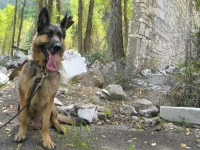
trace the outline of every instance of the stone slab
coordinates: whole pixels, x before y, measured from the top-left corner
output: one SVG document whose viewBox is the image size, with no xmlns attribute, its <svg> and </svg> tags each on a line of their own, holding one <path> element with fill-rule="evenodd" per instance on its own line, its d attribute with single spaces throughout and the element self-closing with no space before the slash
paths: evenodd
<svg viewBox="0 0 200 150">
<path fill-rule="evenodd" d="M 67 50 L 69 51 L 65 51 L 64 54 L 62 63 L 63 67 L 66 72 L 69 79 L 75 76 L 76 75 L 78 75 L 82 73 L 87 72 L 87 66 L 86 62 L 85 57 L 83 57 L 77 52 L 73 50 Z"/>
<path fill-rule="evenodd" d="M 147 76 L 148 82 L 149 84 L 158 85 L 163 85 L 167 80 L 167 78 L 162 74 L 150 74 Z"/>
<path fill-rule="evenodd" d="M 184 119 L 184 121 L 191 124 L 195 124 L 200 125 L 200 108 L 186 107 L 175 107 L 165 106 L 161 106 L 160 109 L 160 117 L 161 117 L 166 120 L 175 122 L 179 122 L 183 121 L 183 117 Z"/>
</svg>

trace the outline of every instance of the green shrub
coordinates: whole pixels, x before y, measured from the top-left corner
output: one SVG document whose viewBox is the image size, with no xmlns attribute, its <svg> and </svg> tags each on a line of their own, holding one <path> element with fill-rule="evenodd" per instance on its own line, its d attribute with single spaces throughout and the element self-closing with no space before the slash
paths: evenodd
<svg viewBox="0 0 200 150">
<path fill-rule="evenodd" d="M 88 62 L 89 60 L 90 64 L 92 64 L 97 60 L 98 60 L 103 63 L 107 63 L 109 60 L 109 58 L 106 51 L 99 51 L 94 53 L 88 54 L 83 54 L 83 55 L 87 60 Z"/>
<path fill-rule="evenodd" d="M 177 101 L 175 102 L 178 106 L 195 107 L 199 107 L 200 105 L 200 94 L 199 96 L 200 90 L 200 60 L 198 59 L 193 59 L 189 61 L 187 61 L 184 63 L 181 61 L 179 61 L 178 65 L 181 71 L 171 74 L 170 79 L 168 80 L 172 88 L 171 87 L 170 95 L 170 99 L 173 101 Z"/>
</svg>

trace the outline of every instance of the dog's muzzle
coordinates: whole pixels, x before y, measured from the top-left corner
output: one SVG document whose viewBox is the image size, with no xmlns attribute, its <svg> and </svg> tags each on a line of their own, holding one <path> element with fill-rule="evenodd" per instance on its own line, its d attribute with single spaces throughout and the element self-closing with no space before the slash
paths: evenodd
<svg viewBox="0 0 200 150">
<path fill-rule="evenodd" d="M 54 43 L 53 46 L 53 53 L 57 53 L 60 49 L 61 51 L 61 44 L 59 43 Z"/>
</svg>

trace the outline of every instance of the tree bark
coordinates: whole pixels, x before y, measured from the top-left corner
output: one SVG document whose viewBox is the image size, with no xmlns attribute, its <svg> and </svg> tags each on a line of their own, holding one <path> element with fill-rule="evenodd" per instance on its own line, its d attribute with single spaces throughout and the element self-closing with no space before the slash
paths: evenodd
<svg viewBox="0 0 200 150">
<path fill-rule="evenodd" d="M 44 0 L 44 5 L 47 9 L 48 3 L 47 5 L 47 0 Z"/>
<path fill-rule="evenodd" d="M 108 38 L 108 47 L 109 53 L 113 61 L 118 61 L 122 58 L 124 57 L 123 44 L 122 24 L 122 15 L 121 0 L 110 0 L 111 10 L 109 22 L 109 26 L 108 31 L 109 31 Z"/>
<path fill-rule="evenodd" d="M 8 35 L 8 33 L 6 33 L 4 40 L 2 51 L 2 54 L 5 54 L 5 48 Z"/>
<path fill-rule="evenodd" d="M 60 0 L 56 0 L 57 3 L 56 4 L 57 12 L 58 10 L 57 23 L 61 22 L 60 21 L 60 10 L 61 12 L 60 4 Z"/>
<path fill-rule="evenodd" d="M 41 1 L 38 1 L 39 11 L 42 10 L 43 6 L 43 0 L 39 0 Z"/>
<path fill-rule="evenodd" d="M 53 0 L 48 0 L 48 6 L 47 7 L 49 15 L 50 21 L 52 17 L 53 1 Z"/>
<path fill-rule="evenodd" d="M 78 0 L 78 52 L 82 54 L 83 53 L 82 46 L 82 25 L 83 11 L 83 4 L 82 0 Z"/>
<path fill-rule="evenodd" d="M 128 23 L 127 10 L 127 0 L 124 0 L 124 42 L 125 50 L 127 48 L 128 40 Z"/>
<path fill-rule="evenodd" d="M 24 0 L 23 7 L 22 5 L 21 18 L 19 30 L 18 38 L 17 43 L 17 47 L 19 47 L 20 39 L 22 27 L 23 23 L 23 19 L 24 9 L 26 4 L 26 0 Z"/>
<path fill-rule="evenodd" d="M 16 0 L 15 3 L 14 16 L 13 30 L 12 38 L 12 42 L 11 47 L 14 45 L 15 34 L 16 20 L 17 10 L 17 6 L 18 0 Z M 11 58 L 13 55 L 13 49 L 11 48 Z"/>
<path fill-rule="evenodd" d="M 84 51 L 86 54 L 90 53 L 91 50 L 90 49 L 91 38 L 92 30 L 92 20 L 93 14 L 94 4 L 94 0 L 90 0 L 89 8 L 88 13 L 88 17 L 87 24 L 86 33 L 84 41 Z"/>
</svg>

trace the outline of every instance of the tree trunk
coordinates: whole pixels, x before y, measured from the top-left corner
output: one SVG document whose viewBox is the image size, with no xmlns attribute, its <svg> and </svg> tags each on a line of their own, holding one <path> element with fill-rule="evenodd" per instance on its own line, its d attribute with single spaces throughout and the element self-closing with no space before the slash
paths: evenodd
<svg viewBox="0 0 200 150">
<path fill-rule="evenodd" d="M 11 47 L 14 45 L 15 33 L 16 22 L 17 8 L 17 4 L 18 0 L 16 0 L 15 3 L 14 16 L 13 30 L 12 38 L 12 42 Z M 11 48 L 11 58 L 13 55 L 13 48 Z"/>
<path fill-rule="evenodd" d="M 47 5 L 47 0 L 44 0 L 44 5 L 47 9 L 48 3 Z"/>
<path fill-rule="evenodd" d="M 79 53 L 83 53 L 82 46 L 82 23 L 83 9 L 83 5 L 82 0 L 78 0 L 78 51 Z"/>
<path fill-rule="evenodd" d="M 60 4 L 60 0 L 56 0 L 57 3 L 56 4 L 57 12 L 58 10 L 57 23 L 61 22 L 60 21 L 60 10 L 61 12 Z"/>
<path fill-rule="evenodd" d="M 17 47 L 19 47 L 20 39 L 21 32 L 23 23 L 23 20 L 24 8 L 26 4 L 26 0 L 24 0 L 23 7 L 22 5 L 21 18 L 19 30 L 18 38 L 17 43 Z"/>
<path fill-rule="evenodd" d="M 38 1 L 39 11 L 42 10 L 43 6 L 43 0 L 39 0 L 41 1 Z"/>
<path fill-rule="evenodd" d="M 87 24 L 86 33 L 84 41 L 84 51 L 86 54 L 90 53 L 90 46 L 91 40 L 92 26 L 93 8 L 94 10 L 94 0 L 90 0 L 89 8 L 88 13 L 88 17 Z"/>
<path fill-rule="evenodd" d="M 128 23 L 127 10 L 127 0 L 124 0 L 124 42 L 125 50 L 127 48 L 128 40 Z"/>
<path fill-rule="evenodd" d="M 109 31 L 108 38 L 108 47 L 109 53 L 113 61 L 118 61 L 122 58 L 124 57 L 123 44 L 122 24 L 122 15 L 121 0 L 110 0 L 111 10 L 109 22 L 109 26 L 108 31 Z"/>
<path fill-rule="evenodd" d="M 2 54 L 5 54 L 5 48 L 8 35 L 8 33 L 6 33 L 4 40 L 4 42 L 2 50 Z"/>
<path fill-rule="evenodd" d="M 48 0 L 48 6 L 47 7 L 49 15 L 50 21 L 52 17 L 53 1 L 53 0 Z"/>
</svg>

